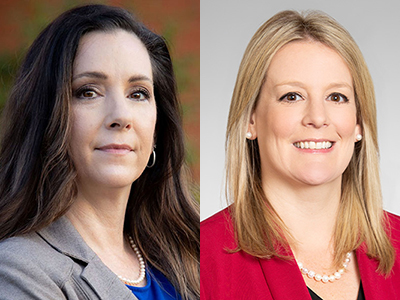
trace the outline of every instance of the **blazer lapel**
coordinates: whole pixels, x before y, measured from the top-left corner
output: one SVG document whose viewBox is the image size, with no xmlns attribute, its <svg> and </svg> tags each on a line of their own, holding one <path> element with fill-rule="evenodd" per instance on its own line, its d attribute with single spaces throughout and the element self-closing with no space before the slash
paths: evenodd
<svg viewBox="0 0 400 300">
<path fill-rule="evenodd" d="M 366 253 L 366 248 L 364 243 L 356 252 L 357 260 L 364 292 L 366 300 L 385 299 L 400 299 L 400 295 L 396 295 L 395 289 L 393 285 L 393 280 L 390 280 L 390 276 L 385 279 L 384 275 L 382 275 L 377 272 L 378 262 L 375 260 L 368 257 Z M 394 284 L 400 285 L 400 282 Z"/>
<path fill-rule="evenodd" d="M 98 257 L 96 257 L 87 265 L 81 275 L 81 278 L 87 282 L 96 292 L 100 299 L 133 299 L 138 300 L 129 289 L 127 289 L 121 281 L 102 263 Z"/>
<path fill-rule="evenodd" d="M 83 271 L 80 276 L 85 282 L 91 286 L 100 299 L 125 299 L 138 300 L 129 289 L 127 289 L 114 273 L 107 267 L 86 243 L 67 217 L 63 216 L 55 221 L 47 227 L 37 232 L 48 243 L 54 248 L 65 255 L 81 262 L 85 266 Z"/>
<path fill-rule="evenodd" d="M 295 260 L 283 260 L 275 257 L 271 259 L 260 259 L 260 264 L 266 281 L 272 296 L 273 300 L 285 300 L 289 299 L 294 300 L 298 299 L 299 300 L 312 299 L 305 284 L 304 280 Z"/>
</svg>

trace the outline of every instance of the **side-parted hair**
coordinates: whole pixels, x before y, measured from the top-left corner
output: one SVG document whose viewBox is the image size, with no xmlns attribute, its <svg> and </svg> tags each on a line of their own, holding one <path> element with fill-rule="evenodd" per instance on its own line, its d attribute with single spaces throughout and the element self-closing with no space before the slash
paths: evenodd
<svg viewBox="0 0 400 300">
<path fill-rule="evenodd" d="M 361 52 L 349 33 L 335 20 L 322 12 L 314 11 L 302 14 L 295 11 L 281 11 L 262 25 L 252 38 L 246 50 L 240 66 L 230 108 L 226 138 L 226 194 L 228 201 L 233 203 L 231 210 L 238 246 L 236 251 L 242 250 L 256 257 L 265 258 L 274 256 L 284 258 L 282 247 L 288 249 L 288 242 L 291 238 L 284 224 L 266 197 L 262 188 L 260 154 L 257 140 L 247 140 L 245 135 L 250 121 L 250 117 L 256 106 L 262 85 L 265 81 L 268 68 L 275 54 L 285 45 L 293 41 L 312 40 L 324 44 L 337 52 L 347 64 L 352 75 L 356 100 L 357 122 L 362 127 L 363 139 L 355 144 L 353 156 L 342 177 L 342 189 L 340 205 L 334 236 L 335 266 L 339 267 L 345 254 L 358 248 L 365 242 L 368 255 L 379 261 L 378 271 L 388 275 L 394 263 L 394 249 L 385 230 L 387 219 L 383 211 L 379 172 L 379 150 L 378 145 L 375 96 L 371 77 Z"/>
<path fill-rule="evenodd" d="M 1 125 L 0 156 L 0 240 L 10 237 L 39 230 L 64 215 L 73 202 L 77 192 L 76 183 L 76 171 L 71 159 L 69 145 L 72 112 L 71 107 L 73 65 L 80 40 L 85 34 L 95 31 L 106 32 L 122 29 L 135 34 L 146 47 L 151 61 L 154 83 L 154 93 L 157 105 L 157 120 L 155 129 L 157 160 L 154 167 L 146 169 L 132 185 L 125 217 L 125 232 L 131 234 L 146 259 L 169 279 L 184 299 L 199 299 L 199 221 L 198 206 L 189 195 L 184 174 L 185 168 L 184 161 L 185 153 L 180 111 L 174 74 L 168 49 L 164 39 L 149 30 L 124 9 L 101 5 L 88 5 L 69 10 L 61 15 L 45 28 L 31 46 L 21 66 L 4 112 Z"/>
</svg>

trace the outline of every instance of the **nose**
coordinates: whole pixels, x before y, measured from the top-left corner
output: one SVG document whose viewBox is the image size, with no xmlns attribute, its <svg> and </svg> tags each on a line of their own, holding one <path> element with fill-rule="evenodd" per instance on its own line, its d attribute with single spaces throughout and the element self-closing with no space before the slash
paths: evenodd
<svg viewBox="0 0 400 300">
<path fill-rule="evenodd" d="M 329 124 L 329 118 L 327 112 L 326 104 L 324 100 L 323 100 L 319 99 L 309 99 L 309 100 L 305 108 L 305 111 L 303 119 L 303 125 L 307 127 L 311 127 L 320 128 Z"/>
<path fill-rule="evenodd" d="M 116 95 L 111 98 L 107 99 L 107 104 L 105 109 L 107 110 L 106 115 L 106 119 L 105 124 L 108 129 L 117 130 L 130 130 L 133 125 L 133 120 L 132 116 L 133 114 L 132 110 L 129 105 L 128 100 L 122 95 Z"/>
</svg>

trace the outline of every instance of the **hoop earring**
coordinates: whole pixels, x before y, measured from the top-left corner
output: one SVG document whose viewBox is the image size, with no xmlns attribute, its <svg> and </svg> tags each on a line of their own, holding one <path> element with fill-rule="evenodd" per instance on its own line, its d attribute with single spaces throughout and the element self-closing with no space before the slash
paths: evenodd
<svg viewBox="0 0 400 300">
<path fill-rule="evenodd" d="M 148 168 L 152 168 L 155 164 L 156 160 L 156 155 L 155 150 L 153 150 L 152 155 L 153 155 L 153 159 L 151 164 L 149 165 L 148 163 L 147 166 Z"/>
</svg>

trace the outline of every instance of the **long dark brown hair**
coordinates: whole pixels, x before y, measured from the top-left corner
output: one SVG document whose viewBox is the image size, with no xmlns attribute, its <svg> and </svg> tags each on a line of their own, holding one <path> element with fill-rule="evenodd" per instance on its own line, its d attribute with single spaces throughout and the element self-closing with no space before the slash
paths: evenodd
<svg viewBox="0 0 400 300">
<path fill-rule="evenodd" d="M 184 174 L 184 140 L 175 79 L 168 49 L 164 39 L 149 30 L 124 9 L 100 5 L 86 5 L 65 12 L 44 29 L 31 46 L 18 73 L 2 118 L 0 147 L 0 240 L 13 236 L 38 230 L 48 225 L 64 214 L 73 202 L 76 194 L 76 171 L 69 153 L 69 139 L 71 127 L 71 85 L 73 64 L 80 40 L 87 32 L 122 29 L 135 34 L 145 46 L 151 59 L 154 83 L 154 92 L 157 105 L 156 142 L 157 160 L 153 168 L 147 168 L 132 185 L 125 217 L 125 231 L 131 234 L 149 262 L 163 273 L 172 283 L 184 299 L 199 299 L 199 221 L 198 206 L 189 195 Z"/>
</svg>

